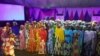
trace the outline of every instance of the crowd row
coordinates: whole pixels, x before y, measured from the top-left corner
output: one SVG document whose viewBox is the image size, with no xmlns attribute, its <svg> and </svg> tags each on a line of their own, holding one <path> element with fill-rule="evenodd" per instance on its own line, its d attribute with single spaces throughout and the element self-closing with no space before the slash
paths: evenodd
<svg viewBox="0 0 100 56">
<path fill-rule="evenodd" d="M 13 26 L 10 26 L 10 25 L 8 22 L 5 27 L 1 28 L 0 27 L 0 31 L 1 41 L 3 41 L 2 48 L 3 51 L 5 55 L 10 55 L 15 56 L 14 53 L 14 48 L 16 48 L 22 50 L 27 50 L 29 52 L 37 52 L 39 54 L 45 54 L 47 53 L 52 55 L 55 54 L 59 55 L 76 56 L 82 56 L 80 55 L 90 56 L 95 54 L 95 49 L 96 51 L 95 47 L 99 48 L 97 47 L 100 45 L 96 46 L 97 43 L 95 43 L 96 39 L 100 36 L 99 31 L 99 25 L 97 23 L 91 22 L 75 21 L 56 21 L 51 20 L 47 21 L 39 21 L 41 22 L 31 21 L 33 22 L 25 21 L 27 22 L 23 25 L 22 25 L 19 27 L 16 22 L 13 22 Z M 99 50 L 98 48 L 97 53 L 99 56 Z"/>
</svg>

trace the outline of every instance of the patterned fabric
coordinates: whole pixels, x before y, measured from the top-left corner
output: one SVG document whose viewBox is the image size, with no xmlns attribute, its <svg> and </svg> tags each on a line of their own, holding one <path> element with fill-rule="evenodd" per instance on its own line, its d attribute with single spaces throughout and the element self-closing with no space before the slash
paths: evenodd
<svg viewBox="0 0 100 56">
<path fill-rule="evenodd" d="M 26 49 L 25 48 L 25 37 L 24 30 L 20 30 L 20 32 L 18 33 L 20 33 L 19 37 L 20 43 L 20 50 Z"/>
<path fill-rule="evenodd" d="M 14 45 L 15 41 L 14 37 L 15 39 L 14 35 L 10 35 L 12 36 L 8 36 L 11 38 L 5 38 L 5 41 L 3 43 L 2 48 L 3 46 L 3 50 L 6 56 L 7 55 L 15 56 L 14 51 Z"/>
<path fill-rule="evenodd" d="M 94 54 L 94 43 L 95 35 L 95 31 L 85 31 L 84 40 L 84 55 L 86 56 L 90 56 Z"/>
<path fill-rule="evenodd" d="M 53 41 L 54 33 L 54 29 L 52 28 L 48 30 L 48 37 L 47 46 L 48 52 L 49 54 L 53 54 Z"/>
<path fill-rule="evenodd" d="M 53 34 L 53 48 L 55 45 L 56 37 L 55 36 L 55 32 L 56 26 L 57 25 L 53 24 L 54 33 Z"/>
<path fill-rule="evenodd" d="M 12 34 L 13 32 L 16 36 L 16 39 L 15 48 L 18 48 L 19 46 L 19 28 L 16 24 L 15 26 L 12 26 Z"/>
<path fill-rule="evenodd" d="M 72 30 L 66 30 L 66 28 L 64 32 L 65 34 L 65 39 L 66 43 L 72 43 L 72 40 L 73 34 Z"/>
<path fill-rule="evenodd" d="M 66 51 L 67 55 L 66 53 L 67 56 L 71 55 L 72 48 L 72 44 L 73 32 L 72 30 L 68 30 L 66 28 L 64 32 L 65 36 L 65 40 L 67 47 L 66 45 L 67 53 Z"/>
<path fill-rule="evenodd" d="M 25 35 L 26 47 L 27 48 L 29 37 L 29 30 L 25 29 Z"/>
<path fill-rule="evenodd" d="M 46 52 L 46 45 L 44 40 L 42 40 L 39 45 L 39 50 L 38 54 L 45 54 Z"/>
<path fill-rule="evenodd" d="M 97 38 L 96 41 L 97 39 L 96 48 L 96 56 L 100 56 L 100 31 L 98 32 L 97 33 Z"/>
<path fill-rule="evenodd" d="M 42 46 L 42 53 L 45 54 L 46 52 L 46 47 L 47 37 L 47 33 L 46 29 L 42 28 L 41 28 L 39 33 L 40 37 L 40 46 Z M 44 43 L 41 43 L 42 42 Z M 39 50 L 39 52 L 40 52 L 40 51 Z"/>
<path fill-rule="evenodd" d="M 54 49 L 54 54 L 59 55 L 61 55 L 61 44 L 57 38 L 56 39 Z"/>
<path fill-rule="evenodd" d="M 82 55 L 83 43 L 83 41 L 84 37 L 83 39 L 84 35 L 84 31 L 79 30 L 78 32 L 79 32 L 78 45 L 79 43 L 79 51 L 80 55 Z"/>
<path fill-rule="evenodd" d="M 61 42 L 64 42 L 64 32 L 63 28 L 58 28 L 56 27 L 55 31 L 55 35 L 57 39 Z"/>
<path fill-rule="evenodd" d="M 36 51 L 39 52 L 40 44 L 41 40 L 40 33 L 41 29 L 37 28 L 36 31 Z"/>
<path fill-rule="evenodd" d="M 25 27 L 25 39 L 26 43 L 25 41 L 26 45 L 26 49 L 27 48 L 29 37 L 29 33 L 30 25 L 26 24 Z"/>
<path fill-rule="evenodd" d="M 41 40 L 44 40 L 45 44 L 47 41 L 47 33 L 46 29 L 41 28 L 40 33 Z"/>
<path fill-rule="evenodd" d="M 36 50 L 36 39 L 35 41 L 36 37 L 36 32 L 35 27 L 34 29 L 31 25 L 29 33 L 29 37 L 28 41 L 27 50 L 30 52 L 35 52 Z"/>
<path fill-rule="evenodd" d="M 55 37 L 56 39 L 54 48 L 55 52 L 55 54 L 59 55 L 60 54 L 61 56 L 61 50 L 62 46 L 61 45 L 64 41 L 64 32 L 63 28 L 57 28 L 56 26 L 55 31 Z"/>
<path fill-rule="evenodd" d="M 65 42 L 61 44 L 62 48 L 61 46 L 61 55 L 68 56 L 69 54 L 67 50 L 67 46 L 68 46 L 66 42 Z"/>
<path fill-rule="evenodd" d="M 73 51 L 72 55 L 75 56 L 80 56 L 79 49 L 79 43 L 78 45 L 79 41 L 78 43 L 79 35 L 79 34 L 78 30 L 73 30 L 74 33 L 73 38 Z"/>
</svg>

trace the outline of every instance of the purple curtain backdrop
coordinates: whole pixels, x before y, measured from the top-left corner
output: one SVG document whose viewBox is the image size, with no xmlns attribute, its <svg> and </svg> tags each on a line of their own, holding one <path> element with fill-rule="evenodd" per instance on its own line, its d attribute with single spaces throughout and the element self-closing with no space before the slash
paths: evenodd
<svg viewBox="0 0 100 56">
<path fill-rule="evenodd" d="M 30 8 L 29 11 L 30 12 L 30 16 L 32 20 L 37 20 L 38 22 L 39 20 L 47 19 L 48 18 L 54 17 L 56 19 L 56 16 L 58 16 L 58 15 L 66 16 L 66 11 L 68 11 L 69 16 L 68 17 L 69 17 L 69 20 L 75 20 L 75 17 L 74 16 L 75 16 L 75 14 L 77 14 L 78 19 L 77 20 L 84 20 L 84 19 L 87 19 L 87 16 L 84 15 L 88 12 L 89 15 L 88 15 L 88 17 L 90 17 L 90 18 L 88 18 L 88 20 L 91 20 L 91 17 L 95 14 L 97 14 L 100 11 L 100 8 L 94 7 L 94 8 L 52 8 L 52 9 L 40 9 L 40 8 Z M 77 11 L 77 13 L 75 13 Z M 84 17 L 85 16 L 85 17 Z"/>
<path fill-rule="evenodd" d="M 42 20 L 48 18 L 46 17 L 51 17 L 49 18 L 54 17 L 56 16 L 56 10 L 54 9 L 43 9 L 31 8 L 30 11 L 30 15 L 31 19 L 36 20 Z"/>
</svg>

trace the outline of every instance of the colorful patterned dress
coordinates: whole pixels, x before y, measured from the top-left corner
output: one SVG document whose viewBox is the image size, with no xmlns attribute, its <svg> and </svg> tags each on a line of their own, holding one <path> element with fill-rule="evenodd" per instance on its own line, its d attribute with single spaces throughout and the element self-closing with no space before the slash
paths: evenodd
<svg viewBox="0 0 100 56">
<path fill-rule="evenodd" d="M 48 31 L 48 37 L 47 46 L 48 52 L 49 54 L 53 54 L 53 48 L 54 50 L 53 45 L 53 41 L 54 33 L 54 29 L 52 28 L 51 27 Z"/>
<path fill-rule="evenodd" d="M 16 42 L 15 47 L 18 48 L 19 46 L 19 36 L 18 38 L 19 34 L 19 28 L 16 24 L 15 26 L 12 26 L 12 34 L 13 32 L 16 36 Z"/>
<path fill-rule="evenodd" d="M 64 43 L 62 43 L 61 47 L 62 45 L 61 51 L 62 49 L 62 54 L 60 55 L 67 56 L 69 55 L 68 50 L 68 48 L 71 49 L 68 47 L 67 47 L 68 45 L 65 40 Z"/>
<path fill-rule="evenodd" d="M 64 41 L 64 32 L 63 28 L 57 28 L 56 26 L 55 33 L 55 37 L 56 39 L 54 48 L 55 54 L 60 55 L 61 53 L 61 45 Z"/>
<path fill-rule="evenodd" d="M 74 33 L 73 38 L 73 50 L 72 55 L 75 56 L 80 56 L 79 49 L 79 43 L 78 45 L 79 41 L 78 43 L 79 37 L 80 36 L 78 30 L 74 30 L 73 33 Z"/>
<path fill-rule="evenodd" d="M 30 25 L 29 24 L 25 24 L 25 37 L 26 49 L 27 49 L 28 42 L 29 38 L 29 31 Z"/>
<path fill-rule="evenodd" d="M 43 56 L 46 52 L 45 48 L 46 50 L 46 45 L 44 40 L 41 40 L 40 44 L 39 42 L 39 50 L 38 54 L 43 54 Z"/>
<path fill-rule="evenodd" d="M 80 55 L 84 54 L 82 52 L 83 48 L 83 44 L 84 36 L 84 31 L 82 30 L 77 31 L 79 32 L 78 45 L 79 43 L 79 51 Z"/>
<path fill-rule="evenodd" d="M 40 33 L 41 40 L 44 40 L 45 44 L 47 41 L 47 33 L 46 29 L 41 28 Z"/>
<path fill-rule="evenodd" d="M 92 46 L 94 46 L 93 41 L 94 43 L 95 34 L 96 33 L 90 30 L 86 30 L 84 34 L 84 55 L 87 56 L 92 56 L 94 54 L 93 51 L 94 47 Z"/>
<path fill-rule="evenodd" d="M 67 53 L 66 51 L 67 54 L 65 55 L 71 55 L 72 47 L 73 34 L 73 31 L 69 29 L 68 31 L 66 28 L 64 32 L 65 36 L 65 40 L 67 47 L 66 45 Z"/>
<path fill-rule="evenodd" d="M 20 50 L 24 50 L 25 48 L 25 33 L 24 29 L 22 29 L 18 32 L 20 33 L 19 37 L 20 45 L 19 49 L 20 47 Z"/>
<path fill-rule="evenodd" d="M 60 43 L 64 42 L 64 29 L 62 28 L 57 28 L 56 26 L 55 32 L 56 40 L 57 38 L 60 42 Z"/>
<path fill-rule="evenodd" d="M 5 55 L 8 55 L 15 56 L 14 49 L 15 37 L 15 35 L 13 34 L 9 34 L 8 38 L 5 38 L 5 39 L 2 46 L 3 50 Z"/>
<path fill-rule="evenodd" d="M 40 48 L 41 50 L 42 48 L 42 53 L 40 49 L 39 53 L 40 51 L 41 53 L 39 54 L 45 54 L 46 52 L 46 47 L 47 37 L 47 33 L 46 29 L 41 28 L 39 33 L 40 37 Z"/>
<path fill-rule="evenodd" d="M 36 49 L 37 53 L 39 53 L 39 49 L 40 47 L 39 48 L 41 40 L 40 33 L 41 29 L 40 28 L 36 28 Z"/>
<path fill-rule="evenodd" d="M 55 34 L 56 25 L 53 23 L 53 27 L 54 31 L 53 36 L 53 50 L 54 48 L 56 39 Z"/>
<path fill-rule="evenodd" d="M 36 50 L 36 39 L 35 41 L 36 37 L 36 32 L 35 28 L 34 28 L 31 26 L 30 25 L 29 37 L 27 48 L 28 51 L 31 52 L 35 52 Z"/>
<path fill-rule="evenodd" d="M 97 38 L 96 41 L 97 39 L 96 48 L 96 56 L 100 56 L 100 31 L 98 32 L 97 33 Z"/>
</svg>

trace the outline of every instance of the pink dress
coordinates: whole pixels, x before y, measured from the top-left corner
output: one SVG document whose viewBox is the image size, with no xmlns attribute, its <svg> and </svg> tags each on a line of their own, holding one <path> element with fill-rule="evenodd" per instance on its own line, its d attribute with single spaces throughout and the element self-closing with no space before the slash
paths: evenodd
<svg viewBox="0 0 100 56">
<path fill-rule="evenodd" d="M 19 34 L 20 33 L 19 39 L 20 41 L 20 48 L 21 50 L 25 49 L 25 39 L 24 30 L 20 30 Z"/>
</svg>

